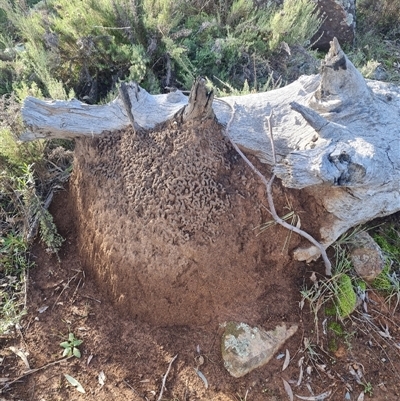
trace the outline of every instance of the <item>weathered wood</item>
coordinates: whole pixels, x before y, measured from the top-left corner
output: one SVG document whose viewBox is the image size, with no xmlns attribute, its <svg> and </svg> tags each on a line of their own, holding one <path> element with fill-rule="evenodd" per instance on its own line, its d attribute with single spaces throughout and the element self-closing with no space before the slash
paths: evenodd
<svg viewBox="0 0 400 401">
<path fill-rule="evenodd" d="M 181 109 L 177 114 L 176 117 L 180 117 L 184 121 L 203 121 L 210 118 L 215 118 L 215 115 L 213 111 L 212 107 L 214 96 L 213 90 L 208 91 L 206 85 L 206 81 L 200 77 L 196 81 L 191 90 L 188 101 L 188 104 Z"/>
<path fill-rule="evenodd" d="M 226 125 L 232 116 L 232 107 L 234 103 L 236 111 L 230 126 L 230 137 L 242 150 L 258 157 L 260 161 L 274 166 L 274 173 L 281 179 L 284 186 L 308 191 L 329 214 L 329 219 L 322 219 L 320 232 L 323 244 L 327 247 L 341 234 L 354 226 L 378 217 L 388 215 L 400 210 L 400 87 L 377 81 L 366 81 L 347 58 L 335 39 L 322 66 L 320 75 L 302 76 L 295 82 L 283 88 L 269 92 L 215 99 L 206 90 L 203 81 L 198 80 L 192 92 L 188 106 L 188 98 L 178 91 L 163 95 L 152 96 L 143 89 L 132 84 L 130 96 L 132 118 L 138 126 L 144 129 L 151 129 L 157 124 L 172 118 L 191 118 L 195 120 L 212 116 L 212 110 L 220 123 Z M 75 100 L 68 102 L 38 100 L 30 97 L 26 99 L 22 112 L 27 131 L 20 140 L 32 140 L 39 138 L 90 136 L 127 127 L 131 121 L 120 97 L 107 105 L 89 106 Z M 271 146 L 264 131 L 264 119 L 273 111 L 274 134 L 277 163 L 273 162 Z M 295 252 L 296 259 L 309 261 L 319 256 L 319 251 L 311 247 Z"/>
</svg>

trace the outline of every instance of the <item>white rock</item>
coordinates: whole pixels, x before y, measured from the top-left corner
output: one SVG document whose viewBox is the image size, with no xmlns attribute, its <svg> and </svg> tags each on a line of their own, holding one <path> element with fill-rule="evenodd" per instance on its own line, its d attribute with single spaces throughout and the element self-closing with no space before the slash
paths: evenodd
<svg viewBox="0 0 400 401">
<path fill-rule="evenodd" d="M 297 330 L 298 326 L 294 325 L 287 329 L 285 324 L 278 326 L 273 330 L 267 331 L 257 327 L 251 327 L 244 323 L 228 322 L 225 327 L 222 337 L 221 349 L 225 367 L 232 376 L 237 378 L 245 375 L 255 369 L 266 364 L 280 348 L 286 340 L 292 336 Z"/>
</svg>

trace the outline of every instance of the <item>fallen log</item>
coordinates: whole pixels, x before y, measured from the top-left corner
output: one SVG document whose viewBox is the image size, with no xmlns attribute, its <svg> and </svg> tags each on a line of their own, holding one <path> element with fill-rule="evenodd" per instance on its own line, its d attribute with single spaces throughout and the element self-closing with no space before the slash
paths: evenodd
<svg viewBox="0 0 400 401">
<path fill-rule="evenodd" d="M 231 118 L 232 110 L 230 106 L 235 105 L 236 113 L 230 125 L 230 137 L 245 153 L 255 156 L 263 163 L 273 166 L 276 175 L 285 187 L 305 190 L 314 201 L 325 209 L 327 215 L 320 217 L 320 240 L 324 247 L 331 245 L 339 236 L 350 228 L 376 218 L 392 214 L 400 210 L 400 87 L 377 81 L 366 81 L 345 55 L 335 38 L 318 75 L 303 76 L 288 86 L 268 92 L 214 99 L 211 93 L 195 89 L 205 84 L 198 79 L 189 100 L 180 90 L 162 95 L 151 95 L 136 84 L 127 84 L 122 94 L 109 104 L 94 106 L 77 101 L 45 101 L 29 97 L 25 100 L 22 113 L 26 131 L 19 139 L 27 141 L 43 138 L 73 138 L 92 137 L 124 129 L 132 124 L 136 130 L 150 130 L 167 120 L 192 121 L 202 125 L 202 119 L 215 117 L 219 123 L 226 125 Z M 311 261 L 320 257 L 320 251 L 314 246 L 296 249 L 294 255 L 297 260 Z M 275 150 L 277 162 L 274 164 L 271 146 L 264 129 L 264 120 L 272 111 L 273 117 Z"/>
</svg>

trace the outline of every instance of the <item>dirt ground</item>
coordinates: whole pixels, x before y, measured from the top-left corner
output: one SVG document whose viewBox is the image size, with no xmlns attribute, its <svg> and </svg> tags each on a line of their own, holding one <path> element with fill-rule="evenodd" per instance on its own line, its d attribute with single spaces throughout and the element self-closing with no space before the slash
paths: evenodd
<svg viewBox="0 0 400 401">
<path fill-rule="evenodd" d="M 243 230 L 243 248 L 250 247 L 254 260 L 246 266 L 232 263 L 229 271 L 213 277 L 210 270 L 205 273 L 186 264 L 180 285 L 169 290 L 169 308 L 156 298 L 164 298 L 167 290 L 161 287 L 162 279 L 141 288 L 148 288 L 143 292 L 133 285 L 130 293 L 124 284 L 133 278 L 124 273 L 116 277 L 107 252 L 88 246 L 96 242 L 96 227 L 91 230 L 88 215 L 88 237 L 84 238 L 83 217 L 76 218 L 77 207 L 83 215 L 85 205 L 77 203 L 76 198 L 89 199 L 77 193 L 77 174 L 70 184 L 76 186 L 57 193 L 51 208 L 59 231 L 66 240 L 58 256 L 48 254 L 38 241 L 31 250 L 35 266 L 29 273 L 27 302 L 28 312 L 14 336 L 1 338 L 0 400 L 46 401 L 55 400 L 131 400 L 161 400 L 270 401 L 289 400 L 282 379 L 289 383 L 294 393 L 306 400 L 362 400 L 360 393 L 370 389 L 373 395 L 365 394 L 365 399 L 382 400 L 396 400 L 400 395 L 400 368 L 399 349 L 392 344 L 400 344 L 399 313 L 388 310 L 379 296 L 371 292 L 368 314 L 379 327 L 375 331 L 362 320 L 362 309 L 344 322 L 346 336 L 336 336 L 327 329 L 322 317 L 316 323 L 307 303 L 301 308 L 301 290 L 312 285 L 311 277 L 314 271 L 321 279 L 324 266 L 320 263 L 308 265 L 292 261 L 290 250 L 301 241 L 292 236 L 289 246 L 283 247 L 289 235 L 283 228 L 273 226 L 259 236 L 248 230 Z M 222 323 L 228 320 L 237 320 L 269 330 L 282 323 L 299 325 L 298 331 L 268 364 L 238 379 L 232 378 L 223 366 L 220 349 Z M 63 358 L 60 343 L 68 338 L 68 332 L 84 342 L 79 347 L 82 357 Z M 88 267 L 88 254 L 96 249 L 100 255 L 96 259 L 104 274 L 97 277 L 93 272 L 96 264 Z M 276 183 L 277 209 L 283 211 L 288 199 Z M 246 208 L 246 196 L 234 192 L 229 199 L 230 207 L 240 200 Z M 81 393 L 65 379 L 65 373 L 75 378 L 86 391 Z M 286 348 L 292 356 L 288 368 L 282 372 L 283 358 Z M 304 201 L 293 193 L 288 196 L 298 211 Z M 231 159 L 238 176 L 246 175 L 245 166 Z M 258 187 L 251 185 L 247 187 L 252 200 L 261 194 Z M 27 357 L 29 369 L 10 347 L 22 351 Z M 217 213 L 211 221 L 204 219 L 206 228 L 215 229 L 211 224 L 221 218 Z M 190 236 L 177 238 L 179 247 L 190 242 Z M 391 339 L 385 338 L 378 332 L 387 326 Z M 117 294 L 122 291 L 130 301 L 121 303 Z M 267 213 L 259 211 L 258 222 L 268 220 Z M 108 235 L 111 241 L 118 231 L 110 228 Z M 240 245 L 232 245 L 231 253 L 236 253 Z M 134 299 L 139 297 L 136 292 L 140 292 L 136 314 Z M 176 354 L 175 360 L 166 376 L 170 361 Z M 233 226 L 227 223 L 222 229 L 233 230 Z M 130 258 L 128 243 L 123 251 Z M 327 392 L 331 395 L 325 398 L 316 396 Z M 171 286 L 167 278 L 164 286 Z M 356 380 L 357 371 L 362 378 Z M 82 251 L 83 246 L 91 252 Z M 206 240 L 197 238 L 197 243 Z"/>
</svg>

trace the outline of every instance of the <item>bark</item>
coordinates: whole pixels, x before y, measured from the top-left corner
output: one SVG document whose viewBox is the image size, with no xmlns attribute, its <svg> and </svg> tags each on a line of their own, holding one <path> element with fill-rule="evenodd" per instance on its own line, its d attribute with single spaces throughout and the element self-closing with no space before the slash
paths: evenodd
<svg viewBox="0 0 400 401">
<path fill-rule="evenodd" d="M 276 176 L 281 179 L 284 186 L 308 191 L 329 213 L 329 218 L 320 222 L 322 243 L 326 247 L 333 243 L 339 236 L 350 228 L 376 218 L 394 213 L 400 209 L 400 113 L 400 87 L 377 81 L 366 81 L 344 54 L 335 38 L 323 63 L 319 75 L 303 76 L 290 85 L 270 92 L 213 99 L 213 94 L 208 92 L 202 79 L 197 81 L 188 99 L 181 91 L 153 96 L 135 84 L 128 84 L 125 93 L 107 105 L 92 106 L 73 100 L 68 102 L 39 100 L 31 97 L 26 99 L 22 112 L 27 130 L 20 139 L 26 141 L 42 138 L 68 138 L 96 135 L 125 128 L 132 123 L 136 129 L 148 130 L 169 119 L 192 120 L 199 124 L 205 118 L 215 118 L 225 126 L 233 115 L 231 106 L 235 105 L 235 114 L 230 124 L 230 137 L 244 152 L 254 154 L 261 162 L 273 165 Z M 265 116 L 273 112 L 274 139 L 277 162 L 274 163 L 270 144 L 264 129 Z M 295 255 L 298 260 L 313 260 L 321 254 L 314 246 L 296 251 Z"/>
</svg>

